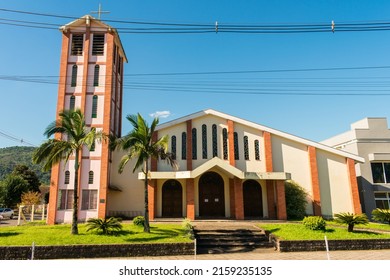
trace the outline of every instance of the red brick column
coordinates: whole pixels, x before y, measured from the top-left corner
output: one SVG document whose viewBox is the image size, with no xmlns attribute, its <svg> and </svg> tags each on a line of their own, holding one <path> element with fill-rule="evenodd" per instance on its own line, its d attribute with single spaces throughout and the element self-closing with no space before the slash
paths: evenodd
<svg viewBox="0 0 390 280">
<path fill-rule="evenodd" d="M 229 157 L 229 161 L 230 165 L 235 166 L 234 146 L 234 122 L 231 120 L 227 120 L 228 130 L 228 145 Z"/>
<path fill-rule="evenodd" d="M 238 220 L 243 220 L 244 218 L 244 211 L 243 192 L 243 187 L 242 180 L 238 178 L 235 177 L 233 180 L 234 184 L 234 199 L 235 209 L 234 207 L 235 213 L 235 218 Z"/>
<path fill-rule="evenodd" d="M 268 213 L 268 218 L 270 219 L 274 219 L 276 218 L 275 199 L 274 185 L 274 181 L 268 180 L 266 182 L 267 197 Z"/>
<path fill-rule="evenodd" d="M 360 203 L 358 186 L 357 182 L 355 166 L 354 160 L 350 158 L 347 158 L 347 165 L 349 180 L 351 191 L 353 209 L 355 214 L 361 214 L 362 212 Z"/>
<path fill-rule="evenodd" d="M 285 190 L 284 181 L 282 180 L 277 180 L 276 182 L 277 210 L 277 219 L 282 220 L 286 220 L 287 218 L 286 206 L 285 197 Z"/>
<path fill-rule="evenodd" d="M 265 155 L 264 156 L 266 168 L 266 172 L 273 172 L 272 146 L 272 142 L 271 135 L 270 133 L 265 131 L 264 133 L 263 131 L 264 151 Z M 266 183 L 267 194 L 268 216 L 271 220 L 276 218 L 276 213 L 275 209 L 276 207 L 275 202 L 274 181 L 271 181 L 267 180 Z"/>
<path fill-rule="evenodd" d="M 234 179 L 229 179 L 229 183 L 230 203 L 230 208 L 231 218 L 236 218 L 235 207 L 235 197 L 234 192 L 235 194 L 234 187 Z"/>
<path fill-rule="evenodd" d="M 316 148 L 311 146 L 308 147 L 308 152 L 310 168 L 311 179 L 312 189 L 313 211 L 314 216 L 321 216 L 322 214 L 321 209 L 320 188 L 318 173 L 318 168 L 316 154 Z"/>
<path fill-rule="evenodd" d="M 149 180 L 148 187 L 148 199 L 149 215 L 149 219 L 150 221 L 154 220 L 155 216 L 157 197 L 157 184 L 156 180 L 152 179 L 154 180 Z"/>
<path fill-rule="evenodd" d="M 186 202 L 187 214 L 187 218 L 191 220 L 195 220 L 195 203 L 194 205 L 195 190 L 194 179 L 191 178 L 186 180 Z"/>
</svg>

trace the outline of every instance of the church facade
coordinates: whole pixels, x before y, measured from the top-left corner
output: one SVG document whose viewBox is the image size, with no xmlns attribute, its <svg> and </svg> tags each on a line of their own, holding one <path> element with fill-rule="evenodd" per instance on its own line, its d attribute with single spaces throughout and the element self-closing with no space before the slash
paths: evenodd
<svg viewBox="0 0 390 280">
<path fill-rule="evenodd" d="M 287 219 L 284 184 L 286 180 L 294 180 L 306 190 L 308 203 L 306 211 L 308 215 L 319 215 L 330 217 L 339 212 L 361 213 L 355 169 L 355 162 L 364 162 L 364 158 L 308 140 L 223 113 L 208 109 L 159 125 L 155 136 L 169 135 L 169 151 L 174 154 L 178 167 L 174 170 L 164 162 L 153 160 L 149 163 L 151 171 L 148 190 L 150 219 L 171 218 L 207 219 L 211 218 L 248 219 L 278 219 L 283 220 Z M 57 114 L 65 109 L 80 108 L 85 113 L 87 126 L 120 136 L 121 132 L 123 65 L 127 60 L 117 32 L 106 24 L 88 15 L 62 27 L 63 38 L 60 74 L 61 78 L 58 95 Z M 144 175 L 140 172 L 132 173 L 132 162 L 128 163 L 122 175 L 117 172 L 122 153 L 117 151 L 111 153 L 107 143 L 96 143 L 93 151 L 84 149 L 81 161 L 80 178 L 80 188 L 77 194 L 73 193 L 73 159 L 52 168 L 48 220 L 49 224 L 70 222 L 72 217 L 71 202 L 75 194 L 80 198 L 79 220 L 84 221 L 92 217 L 119 216 L 133 217 L 144 213 Z"/>
</svg>

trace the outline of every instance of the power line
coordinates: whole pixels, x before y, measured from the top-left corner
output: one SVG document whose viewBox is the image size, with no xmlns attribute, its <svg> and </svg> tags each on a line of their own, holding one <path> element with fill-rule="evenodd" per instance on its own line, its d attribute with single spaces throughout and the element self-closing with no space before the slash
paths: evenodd
<svg viewBox="0 0 390 280">
<path fill-rule="evenodd" d="M 37 146 L 29 142 L 24 140 L 25 139 L 19 139 L 18 137 L 14 136 L 13 136 L 10 134 L 4 131 L 0 130 L 0 136 L 1 136 L 8 139 L 19 143 L 26 144 L 33 147 L 35 147 Z"/>
</svg>

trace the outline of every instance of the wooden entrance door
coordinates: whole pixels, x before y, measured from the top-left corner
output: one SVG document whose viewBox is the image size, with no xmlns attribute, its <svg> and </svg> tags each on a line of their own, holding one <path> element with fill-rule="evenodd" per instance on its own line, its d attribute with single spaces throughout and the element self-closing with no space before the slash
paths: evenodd
<svg viewBox="0 0 390 280">
<path fill-rule="evenodd" d="M 262 192 L 261 185 L 256 181 L 252 180 L 248 180 L 243 183 L 243 188 L 244 210 L 244 217 L 247 218 L 249 217 L 254 218 L 262 218 L 263 216 Z"/>
<path fill-rule="evenodd" d="M 225 208 L 224 187 L 224 183 L 222 177 L 218 174 L 214 172 L 207 172 L 200 177 L 199 184 L 199 215 L 202 217 L 225 217 Z"/>
<path fill-rule="evenodd" d="M 180 183 L 178 181 L 174 180 L 168 180 L 163 184 L 162 191 L 162 216 L 165 217 L 183 217 L 182 212 L 182 187 Z"/>
</svg>

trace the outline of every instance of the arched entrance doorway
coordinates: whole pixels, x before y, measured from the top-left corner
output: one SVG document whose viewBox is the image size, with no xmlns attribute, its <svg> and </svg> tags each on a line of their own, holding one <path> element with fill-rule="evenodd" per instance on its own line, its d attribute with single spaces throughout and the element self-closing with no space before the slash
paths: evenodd
<svg viewBox="0 0 390 280">
<path fill-rule="evenodd" d="M 244 211 L 244 217 L 247 218 L 261 218 L 263 217 L 263 213 L 262 192 L 261 186 L 257 181 L 253 180 L 248 180 L 243 183 L 243 189 Z"/>
<path fill-rule="evenodd" d="M 224 182 L 222 177 L 218 174 L 214 172 L 207 172 L 200 177 L 199 184 L 199 216 L 204 217 L 225 217 L 225 207 L 224 186 Z"/>
<path fill-rule="evenodd" d="M 172 179 L 165 182 L 162 187 L 162 216 L 165 217 L 183 217 L 182 212 L 182 188 L 181 184 L 177 181 Z"/>
</svg>

